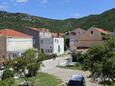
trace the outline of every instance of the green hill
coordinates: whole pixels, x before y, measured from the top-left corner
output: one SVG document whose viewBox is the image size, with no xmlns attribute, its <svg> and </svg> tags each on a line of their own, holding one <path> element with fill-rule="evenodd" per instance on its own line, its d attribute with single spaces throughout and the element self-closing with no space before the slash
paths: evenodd
<svg viewBox="0 0 115 86">
<path fill-rule="evenodd" d="M 32 27 L 39 28 L 37 27 L 43 28 L 47 28 L 51 30 L 49 31 L 58 32 L 64 32 L 70 30 L 72 30 L 79 27 L 86 29 L 94 25 L 97 27 L 106 29 L 107 30 L 114 31 L 115 27 L 115 8 L 112 9 L 107 11 L 102 13 L 103 14 L 96 15 L 92 15 L 77 19 L 73 18 L 62 20 L 58 20 L 45 18 L 41 17 L 33 16 L 27 14 L 21 13 L 11 13 L 4 11 L 0 11 L 0 29 L 7 28 L 11 28 L 19 31 L 23 31 L 24 29 L 24 28 L 28 27 Z"/>
</svg>

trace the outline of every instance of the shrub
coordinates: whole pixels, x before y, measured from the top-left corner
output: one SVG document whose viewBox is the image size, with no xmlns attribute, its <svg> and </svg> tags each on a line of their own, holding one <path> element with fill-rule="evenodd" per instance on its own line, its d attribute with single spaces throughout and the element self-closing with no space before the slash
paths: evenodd
<svg viewBox="0 0 115 86">
<path fill-rule="evenodd" d="M 76 53 L 72 53 L 71 55 L 72 57 L 72 61 L 75 62 L 77 61 L 77 54 Z"/>
<path fill-rule="evenodd" d="M 13 76 L 13 71 L 9 70 L 10 69 L 5 69 L 2 76 L 2 80 L 9 79 L 7 78 L 12 78 Z"/>
<path fill-rule="evenodd" d="M 30 64 L 28 67 L 28 74 L 25 76 L 30 77 L 31 77 L 36 75 L 40 66 L 38 63 L 32 63 L 34 64 Z"/>
<path fill-rule="evenodd" d="M 70 55 L 72 56 L 72 60 L 73 62 L 77 62 L 81 63 L 82 61 L 82 56 L 81 52 L 77 52 L 77 53 L 74 52 Z"/>
<path fill-rule="evenodd" d="M 14 82 L 15 81 L 11 78 L 3 80 L 0 81 L 0 86 L 13 86 Z"/>
</svg>

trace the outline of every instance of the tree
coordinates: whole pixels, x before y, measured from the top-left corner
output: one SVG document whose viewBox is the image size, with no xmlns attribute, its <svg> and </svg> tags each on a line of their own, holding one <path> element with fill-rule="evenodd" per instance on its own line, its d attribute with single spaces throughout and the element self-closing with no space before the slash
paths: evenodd
<svg viewBox="0 0 115 86">
<path fill-rule="evenodd" d="M 64 48 L 65 52 L 70 46 L 69 45 L 69 39 L 68 38 L 64 38 Z"/>
<path fill-rule="evenodd" d="M 102 45 L 99 45 L 91 47 L 87 52 L 87 53 L 84 54 L 84 62 L 83 64 L 85 69 L 89 70 L 91 73 L 90 77 L 94 78 L 92 79 L 96 79 L 100 78 L 105 81 L 106 79 L 110 79 L 110 80 L 114 81 L 115 75 L 115 50 L 114 52 L 115 44 L 115 38 L 113 37 L 109 37 L 107 41 Z"/>
<path fill-rule="evenodd" d="M 40 67 L 40 64 L 41 66 L 43 59 L 44 61 L 45 55 L 41 50 L 39 50 L 29 49 L 25 51 L 21 56 L 16 58 L 15 60 L 14 58 L 12 65 L 15 72 L 16 73 L 20 74 L 21 77 L 24 77 L 26 82 L 28 83 L 27 80 L 28 77 L 31 77 L 36 75 Z"/>
<path fill-rule="evenodd" d="M 2 75 L 2 80 L 8 79 L 13 77 L 13 71 L 12 71 L 9 69 L 5 69 Z"/>
<path fill-rule="evenodd" d="M 83 60 L 81 52 L 77 52 L 76 54 L 76 52 L 72 52 L 71 57 L 72 55 L 72 61 L 75 62 L 82 63 L 83 61 Z"/>
</svg>

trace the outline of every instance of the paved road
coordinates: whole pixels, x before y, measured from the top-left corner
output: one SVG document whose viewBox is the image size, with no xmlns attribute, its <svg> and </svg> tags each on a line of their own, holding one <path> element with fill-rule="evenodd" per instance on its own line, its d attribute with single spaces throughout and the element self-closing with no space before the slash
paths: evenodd
<svg viewBox="0 0 115 86">
<path fill-rule="evenodd" d="M 59 68 L 55 66 L 65 63 L 65 59 L 71 56 L 67 55 L 66 56 L 58 58 L 54 60 L 51 59 L 51 60 L 44 61 L 43 63 L 45 67 L 43 67 L 41 68 L 43 72 L 45 72 L 56 76 L 61 79 L 65 82 L 67 82 L 69 78 L 70 77 L 74 74 L 81 74 L 85 77 L 86 81 L 86 86 L 101 86 L 99 85 L 98 84 L 91 81 L 88 77 L 90 74 L 90 72 L 86 71 L 75 70 L 67 69 Z"/>
</svg>

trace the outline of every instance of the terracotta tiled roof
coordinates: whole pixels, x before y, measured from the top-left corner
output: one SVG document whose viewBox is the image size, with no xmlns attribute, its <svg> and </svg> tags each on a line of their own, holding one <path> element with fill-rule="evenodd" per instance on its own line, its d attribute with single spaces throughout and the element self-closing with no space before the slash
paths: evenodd
<svg viewBox="0 0 115 86">
<path fill-rule="evenodd" d="M 78 28 L 71 31 L 72 32 L 84 31 L 84 32 L 86 31 L 80 28 Z"/>
<path fill-rule="evenodd" d="M 49 32 L 49 30 L 44 28 L 28 28 L 36 31 L 38 31 Z"/>
<path fill-rule="evenodd" d="M 0 31 L 0 35 L 10 37 L 18 37 L 21 38 L 19 37 L 24 38 L 32 38 L 32 36 L 27 35 L 17 31 L 10 29 L 3 29 L 1 30 Z"/>
<path fill-rule="evenodd" d="M 102 33 L 107 34 L 111 34 L 109 32 L 99 28 L 96 28 L 96 30 Z"/>
</svg>

